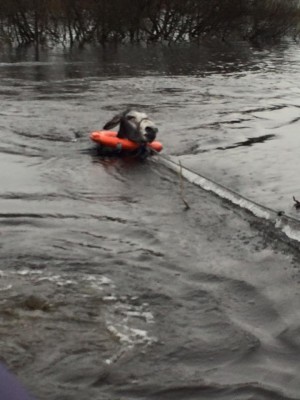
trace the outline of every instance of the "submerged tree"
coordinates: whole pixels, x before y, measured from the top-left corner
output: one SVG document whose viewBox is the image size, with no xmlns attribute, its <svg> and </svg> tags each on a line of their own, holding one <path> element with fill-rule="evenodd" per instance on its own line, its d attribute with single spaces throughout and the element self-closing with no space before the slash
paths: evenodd
<svg viewBox="0 0 300 400">
<path fill-rule="evenodd" d="M 217 37 L 223 40 L 227 40 L 231 37 L 237 37 L 250 41 L 279 38 L 287 34 L 297 34 L 300 16 L 298 0 L 120 0 L 3 0 L 0 4 L 0 34 L 2 41 L 17 44 L 26 44 L 33 43 L 39 45 L 50 41 L 67 45 L 91 43 L 91 42 L 104 44 L 111 41 L 120 42 L 128 41 L 135 42 L 141 41 L 158 42 L 164 41 L 168 42 L 201 40 L 208 37 Z"/>
</svg>

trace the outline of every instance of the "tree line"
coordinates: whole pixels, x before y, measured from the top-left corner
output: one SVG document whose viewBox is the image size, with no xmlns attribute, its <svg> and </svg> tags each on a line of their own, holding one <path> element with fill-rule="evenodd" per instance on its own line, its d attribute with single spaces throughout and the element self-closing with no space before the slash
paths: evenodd
<svg viewBox="0 0 300 400">
<path fill-rule="evenodd" d="M 0 0 L 0 36 L 2 43 L 16 44 L 20 45 L 33 43 L 37 45 L 51 42 L 71 46 L 75 44 L 83 45 L 87 43 L 132 42 L 163 42 L 200 41 L 206 38 L 216 37 L 222 40 L 228 40 L 233 37 L 253 42 L 268 39 L 276 39 L 288 34 L 298 35 L 300 15 L 298 0 Z"/>
</svg>

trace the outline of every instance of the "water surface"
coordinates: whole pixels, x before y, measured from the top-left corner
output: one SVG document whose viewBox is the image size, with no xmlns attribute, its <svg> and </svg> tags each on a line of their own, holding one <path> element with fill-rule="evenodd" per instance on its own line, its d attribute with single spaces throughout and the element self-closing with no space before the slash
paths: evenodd
<svg viewBox="0 0 300 400">
<path fill-rule="evenodd" d="M 115 113 L 129 106 L 145 110 L 157 121 L 166 154 L 176 157 L 185 165 L 264 205 L 299 218 L 291 196 L 299 197 L 297 136 L 299 101 L 296 83 L 300 73 L 298 47 L 289 45 L 262 51 L 239 46 L 220 46 L 172 48 L 106 48 L 42 53 L 40 61 L 35 61 L 29 52 L 4 53 L 0 67 L 2 108 L 1 115 L 0 221 L 1 225 L 0 328 L 1 357 L 39 399 L 251 399 L 299 399 L 300 388 L 299 369 L 300 342 L 299 295 L 299 260 L 296 248 L 283 241 L 270 224 L 186 182 L 183 191 L 192 209 L 184 211 L 178 177 L 157 160 L 99 158 L 88 134 L 99 128 Z"/>
</svg>

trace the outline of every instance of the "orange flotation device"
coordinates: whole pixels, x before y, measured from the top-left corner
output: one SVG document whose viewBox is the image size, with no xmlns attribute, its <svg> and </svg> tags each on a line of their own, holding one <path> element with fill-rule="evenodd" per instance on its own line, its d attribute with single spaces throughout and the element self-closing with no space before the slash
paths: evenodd
<svg viewBox="0 0 300 400">
<path fill-rule="evenodd" d="M 120 150 L 126 150 L 133 151 L 139 149 L 140 145 L 127 139 L 117 138 L 117 132 L 113 131 L 103 130 L 101 131 L 96 131 L 91 133 L 90 139 L 99 144 L 113 149 Z M 163 148 L 162 144 L 158 141 L 154 141 L 146 145 L 151 149 L 160 152 Z"/>
</svg>

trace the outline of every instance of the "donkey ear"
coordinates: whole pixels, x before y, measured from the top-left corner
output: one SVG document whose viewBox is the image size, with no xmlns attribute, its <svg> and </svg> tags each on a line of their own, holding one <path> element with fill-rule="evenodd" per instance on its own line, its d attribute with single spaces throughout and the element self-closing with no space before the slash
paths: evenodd
<svg viewBox="0 0 300 400">
<path fill-rule="evenodd" d="M 121 119 L 122 118 L 126 116 L 130 110 L 128 109 L 126 109 L 126 110 L 114 116 L 111 120 L 106 123 L 103 127 L 104 130 L 108 130 L 114 127 L 120 123 Z"/>
<path fill-rule="evenodd" d="M 104 130 L 108 130 L 114 127 L 119 124 L 122 116 L 122 114 L 117 114 L 119 115 L 115 115 L 111 120 L 106 123 L 103 127 Z"/>
</svg>

